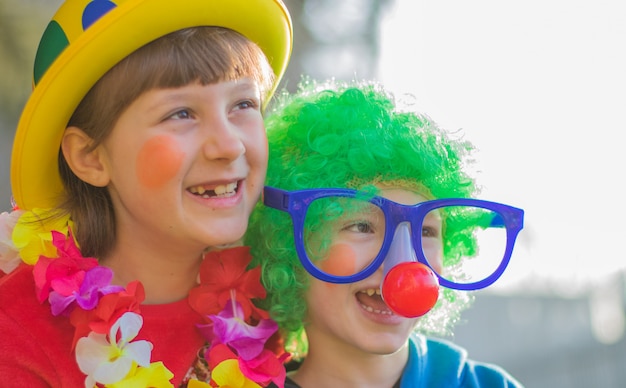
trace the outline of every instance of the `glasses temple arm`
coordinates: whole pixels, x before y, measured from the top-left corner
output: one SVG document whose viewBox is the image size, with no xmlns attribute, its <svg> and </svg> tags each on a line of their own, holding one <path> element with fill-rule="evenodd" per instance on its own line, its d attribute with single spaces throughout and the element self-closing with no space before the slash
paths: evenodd
<svg viewBox="0 0 626 388">
<path fill-rule="evenodd" d="M 284 211 L 288 211 L 289 197 L 288 192 L 283 190 L 270 187 L 266 186 L 264 189 L 263 200 L 264 205 L 279 210 Z"/>
</svg>

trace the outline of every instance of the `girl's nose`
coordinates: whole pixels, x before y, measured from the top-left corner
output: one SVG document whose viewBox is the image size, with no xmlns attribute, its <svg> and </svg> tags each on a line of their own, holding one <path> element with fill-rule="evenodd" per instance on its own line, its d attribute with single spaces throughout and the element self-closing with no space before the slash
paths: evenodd
<svg viewBox="0 0 626 388">
<path fill-rule="evenodd" d="M 205 157 L 210 160 L 235 160 L 241 156 L 246 152 L 245 146 L 242 140 L 240 130 L 225 117 L 220 116 L 209 122 L 205 131 L 205 137 L 203 147 L 203 152 Z"/>
</svg>

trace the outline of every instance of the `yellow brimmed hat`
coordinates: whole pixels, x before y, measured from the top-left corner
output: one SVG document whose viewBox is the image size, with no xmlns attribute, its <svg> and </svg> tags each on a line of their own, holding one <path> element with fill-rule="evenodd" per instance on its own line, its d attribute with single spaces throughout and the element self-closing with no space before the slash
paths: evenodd
<svg viewBox="0 0 626 388">
<path fill-rule="evenodd" d="M 11 181 L 14 200 L 20 209 L 49 208 L 56 206 L 63 192 L 63 188 L 58 169 L 57 157 L 65 128 L 76 107 L 94 84 L 113 66 L 135 50 L 164 35 L 185 28 L 197 26 L 221 26 L 237 31 L 258 45 L 266 55 L 276 76 L 272 94 L 285 71 L 292 50 L 292 26 L 289 13 L 281 0 L 66 0 L 50 22 L 42 37 L 35 60 L 33 92 L 26 104 L 18 125 L 13 146 L 11 166 Z"/>
</svg>

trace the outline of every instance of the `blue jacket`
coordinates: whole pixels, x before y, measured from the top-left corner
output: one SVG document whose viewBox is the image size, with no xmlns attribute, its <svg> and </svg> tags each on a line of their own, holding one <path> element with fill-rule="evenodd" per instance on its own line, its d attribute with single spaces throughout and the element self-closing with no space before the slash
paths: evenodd
<svg viewBox="0 0 626 388">
<path fill-rule="evenodd" d="M 430 388 L 437 387 L 480 388 L 524 388 L 521 384 L 501 368 L 495 365 L 477 362 L 468 359 L 466 350 L 448 341 L 428 338 L 419 335 L 411 336 L 409 347 L 409 358 L 400 381 L 400 388 Z"/>
<path fill-rule="evenodd" d="M 421 335 L 412 335 L 409 341 L 409 358 L 399 382 L 391 388 L 523 388 L 522 384 L 516 380 L 504 370 L 496 365 L 478 362 L 468 359 L 466 350 L 448 341 L 437 339 L 428 338 Z M 284 388 L 301 388 L 288 378 Z"/>
</svg>

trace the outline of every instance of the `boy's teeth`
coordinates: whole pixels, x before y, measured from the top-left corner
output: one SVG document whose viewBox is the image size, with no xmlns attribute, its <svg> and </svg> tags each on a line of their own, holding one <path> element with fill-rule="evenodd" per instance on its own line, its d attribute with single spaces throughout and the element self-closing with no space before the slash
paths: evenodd
<svg viewBox="0 0 626 388">
<path fill-rule="evenodd" d="M 391 311 L 387 310 L 383 310 L 373 309 L 372 307 L 361 304 L 362 307 L 369 312 L 378 314 L 387 315 L 393 315 L 393 313 Z"/>
<path fill-rule="evenodd" d="M 378 288 L 370 288 L 360 292 L 366 293 L 369 296 L 373 296 L 374 294 L 379 295 L 381 295 L 380 289 Z"/>
</svg>

